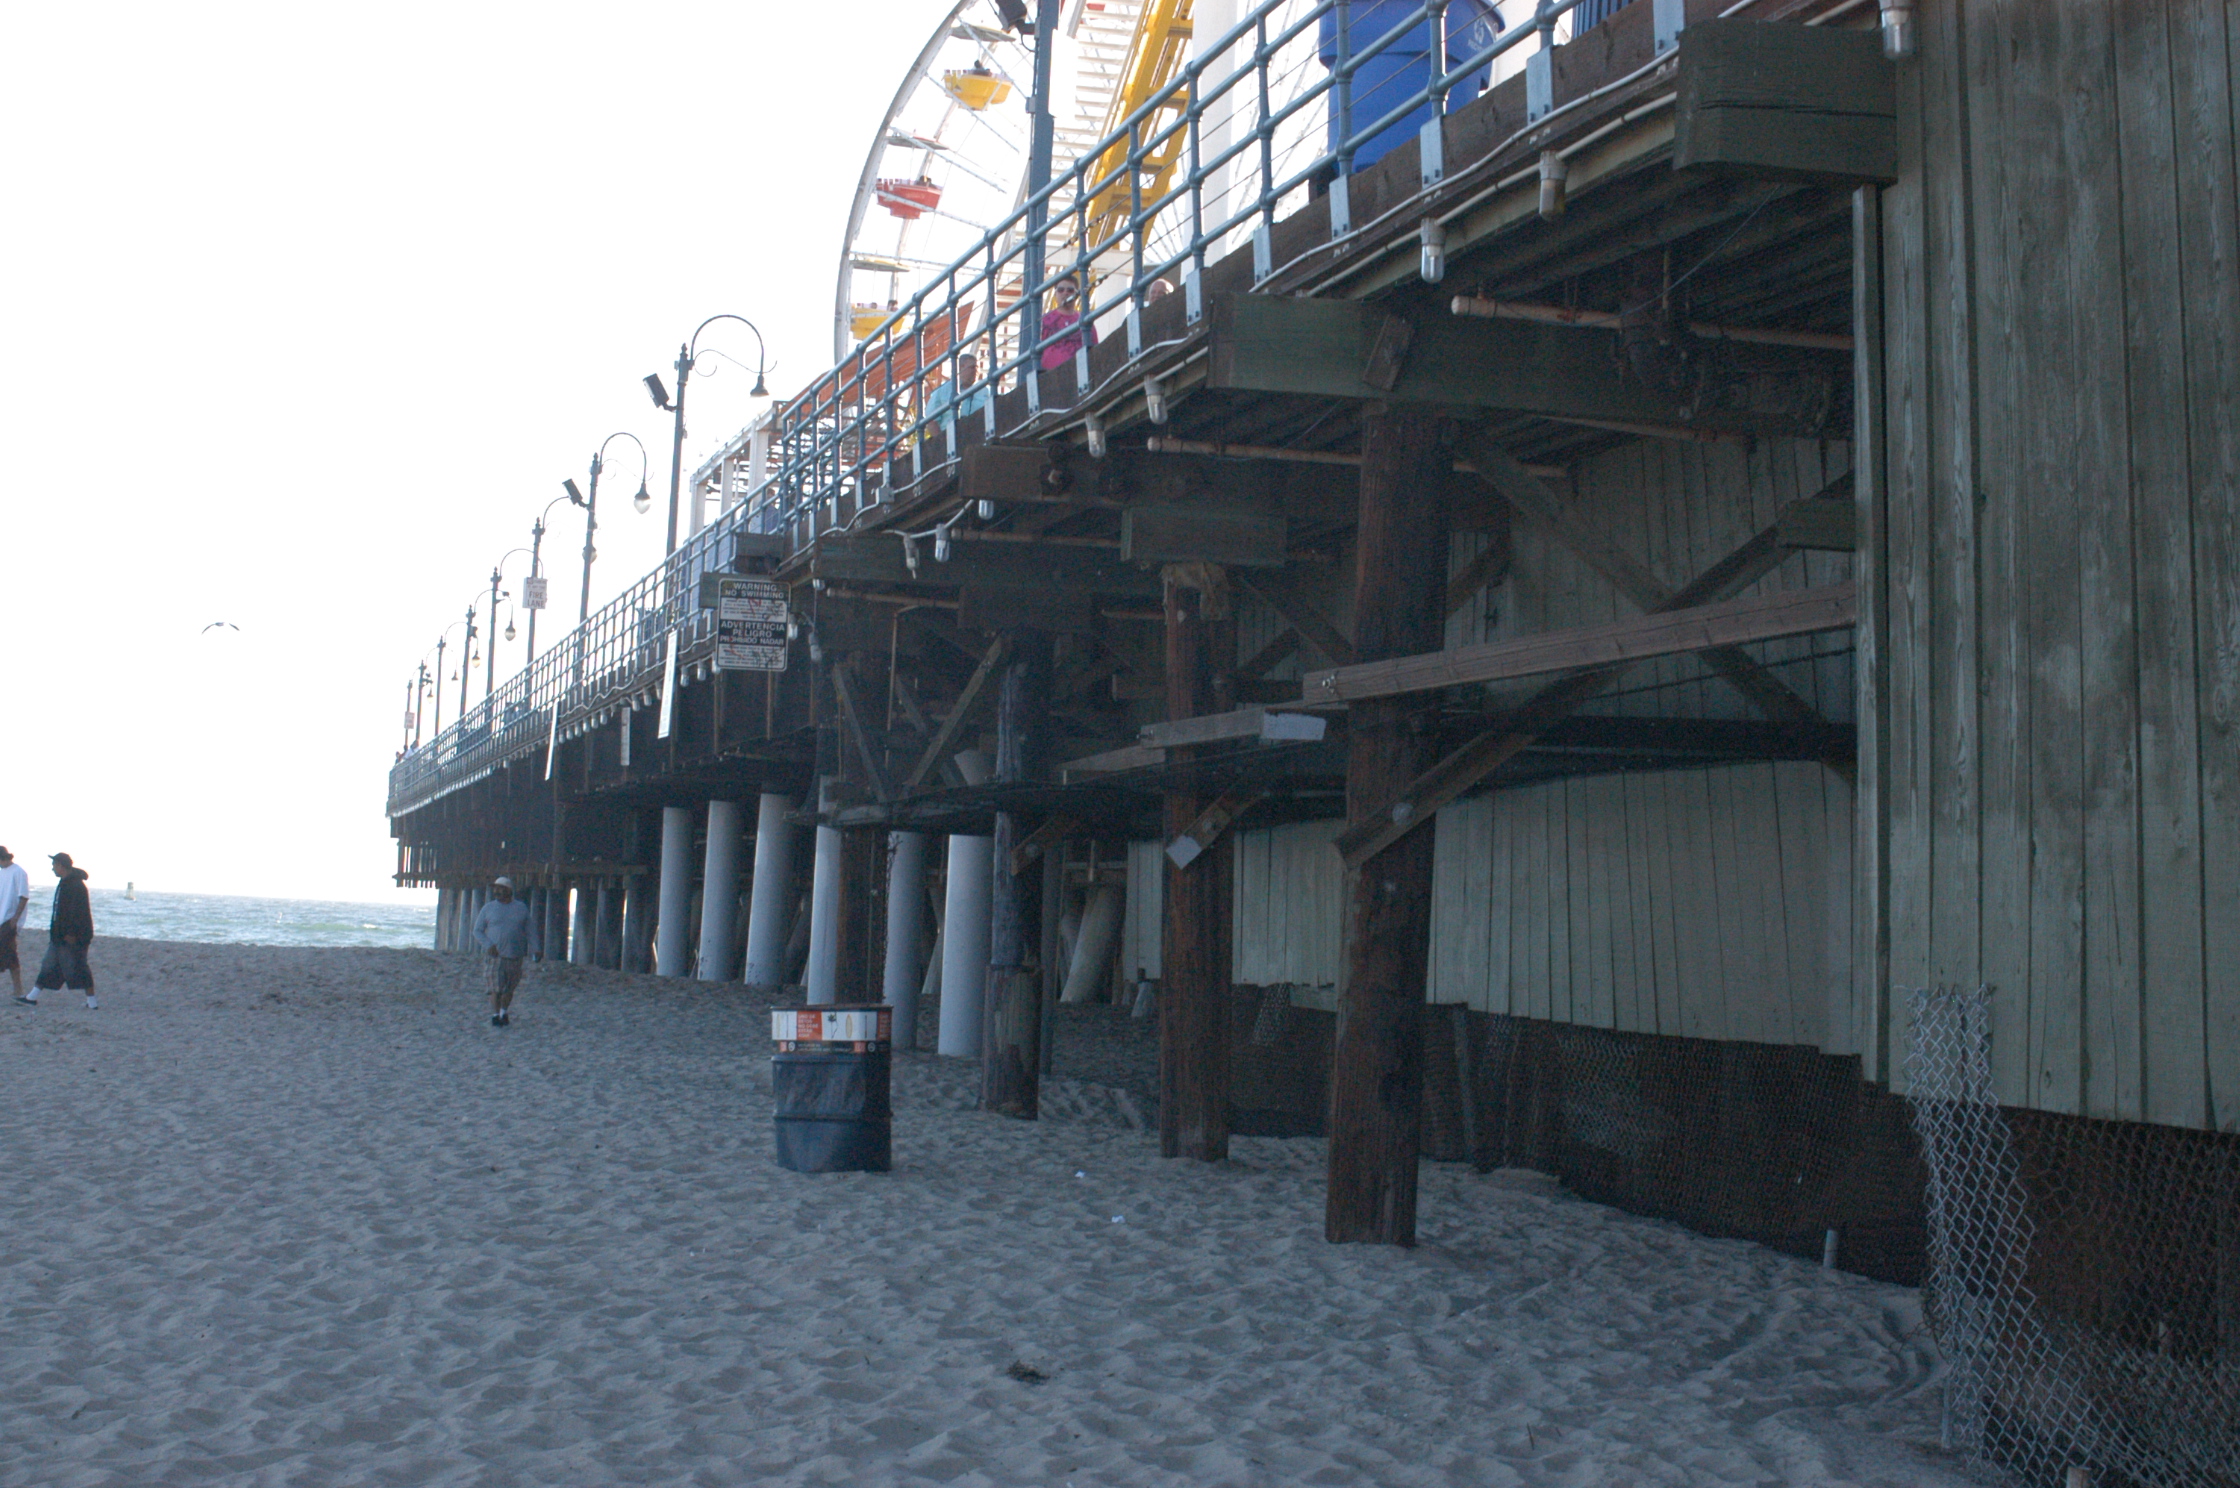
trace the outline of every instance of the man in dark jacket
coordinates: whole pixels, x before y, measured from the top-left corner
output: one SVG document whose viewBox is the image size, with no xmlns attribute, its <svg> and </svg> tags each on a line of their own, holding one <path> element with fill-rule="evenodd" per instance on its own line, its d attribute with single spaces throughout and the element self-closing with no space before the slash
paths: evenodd
<svg viewBox="0 0 2240 1488">
<path fill-rule="evenodd" d="M 97 1008 L 94 979 L 88 959 L 88 949 L 94 934 L 86 872 L 75 867 L 68 853 L 56 853 L 50 860 L 57 882 L 53 898 L 47 951 L 31 992 L 17 1001 L 35 1007 L 40 992 L 66 988 L 84 990 L 88 1010 Z"/>
</svg>

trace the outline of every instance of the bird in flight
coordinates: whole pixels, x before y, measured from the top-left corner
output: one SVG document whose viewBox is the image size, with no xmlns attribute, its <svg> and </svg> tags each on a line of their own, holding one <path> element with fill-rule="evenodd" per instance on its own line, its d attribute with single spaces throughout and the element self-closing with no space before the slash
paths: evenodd
<svg viewBox="0 0 2240 1488">
<path fill-rule="evenodd" d="M 238 632 L 239 627 L 231 622 L 219 621 L 212 622 L 204 627 L 202 633 L 207 633 L 211 630 L 222 627 Z"/>
</svg>

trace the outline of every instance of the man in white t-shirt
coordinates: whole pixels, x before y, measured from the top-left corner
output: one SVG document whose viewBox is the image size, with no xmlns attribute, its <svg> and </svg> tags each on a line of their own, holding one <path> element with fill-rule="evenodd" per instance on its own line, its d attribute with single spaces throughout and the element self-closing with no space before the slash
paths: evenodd
<svg viewBox="0 0 2240 1488">
<path fill-rule="evenodd" d="M 29 882 L 27 872 L 15 862 L 7 847 L 0 846 L 0 966 L 12 976 L 14 996 L 20 999 L 24 991 L 18 947 L 18 932 L 28 906 Z"/>
</svg>

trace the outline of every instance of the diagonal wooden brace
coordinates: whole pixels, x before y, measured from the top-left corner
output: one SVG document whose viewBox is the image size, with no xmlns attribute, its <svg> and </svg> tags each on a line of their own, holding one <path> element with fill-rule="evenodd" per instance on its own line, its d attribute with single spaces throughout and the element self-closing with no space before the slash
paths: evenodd
<svg viewBox="0 0 2240 1488">
<path fill-rule="evenodd" d="M 882 803 L 892 803 L 894 793 L 886 772 L 863 727 L 853 688 L 852 671 L 848 658 L 842 656 L 833 662 L 831 674 L 840 709 L 843 726 L 862 761 L 877 800 Z"/>
<path fill-rule="evenodd" d="M 1014 877 L 1022 874 L 1050 848 L 1059 843 L 1079 828 L 1080 824 L 1076 819 L 1060 815 L 1052 817 L 1045 821 L 1032 833 L 1013 847 L 1008 860 L 1009 870 Z"/>
<path fill-rule="evenodd" d="M 1356 868 L 1433 817 L 1440 808 L 1457 799 L 1532 744 L 1546 730 L 1606 688 L 1629 668 L 1627 662 L 1581 670 L 1543 685 L 1494 728 L 1478 735 L 1416 778 L 1393 805 L 1389 821 L 1362 824 L 1342 832 L 1335 841 L 1348 868 Z M 1777 523 L 1752 537 L 1684 587 L 1649 607 L 1653 613 L 1689 608 L 1726 598 L 1756 582 L 1786 558 Z M 1616 550 L 1624 564 L 1633 560 Z"/>
<path fill-rule="evenodd" d="M 1185 868 L 1207 849 L 1214 845 L 1232 824 L 1268 794 L 1265 790 L 1239 790 L 1224 794 L 1196 818 L 1188 829 L 1167 846 L 1166 854 L 1177 868 Z"/>
<path fill-rule="evenodd" d="M 1231 577 L 1238 586 L 1267 604 L 1310 645 L 1324 653 L 1333 665 L 1351 665 L 1356 655 L 1352 642 L 1308 600 L 1280 581 L 1269 575 L 1249 575 L 1241 571 Z"/>
<path fill-rule="evenodd" d="M 1000 633 L 984 655 L 952 708 L 902 787 L 902 795 L 914 794 L 946 754 L 985 690 L 990 679 L 996 676 L 1010 656 L 1011 640 L 1009 633 Z"/>
<path fill-rule="evenodd" d="M 1659 578 L 1557 496 L 1481 431 L 1467 430 L 1459 446 L 1471 465 L 1520 511 L 1540 525 L 1640 609 L 1653 612 L 1665 607 L 1673 595 Z M 1731 684 L 1762 712 L 1780 722 L 1810 724 L 1823 722 L 1814 708 L 1785 683 L 1738 648 L 1724 647 L 1697 653 L 1706 666 Z M 1752 541 L 1764 541 L 1778 557 L 1785 554 L 1778 525 Z M 1809 500 L 1837 496 L 1850 487 L 1847 474 Z"/>
</svg>

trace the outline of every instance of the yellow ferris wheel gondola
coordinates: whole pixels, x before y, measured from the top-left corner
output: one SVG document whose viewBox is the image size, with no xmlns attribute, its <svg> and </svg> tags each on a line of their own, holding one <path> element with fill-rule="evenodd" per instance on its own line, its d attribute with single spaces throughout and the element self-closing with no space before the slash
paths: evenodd
<svg viewBox="0 0 2240 1488">
<path fill-rule="evenodd" d="M 976 61 L 970 68 L 946 71 L 942 79 L 943 89 L 968 109 L 978 112 L 1005 101 L 1011 94 L 1010 84 Z"/>
</svg>

